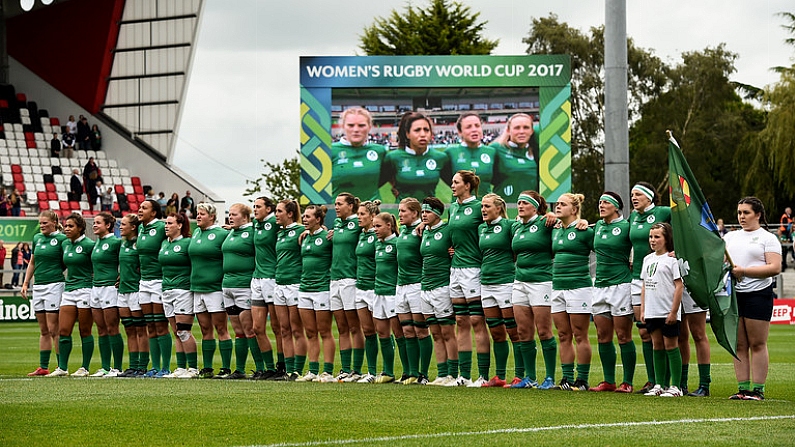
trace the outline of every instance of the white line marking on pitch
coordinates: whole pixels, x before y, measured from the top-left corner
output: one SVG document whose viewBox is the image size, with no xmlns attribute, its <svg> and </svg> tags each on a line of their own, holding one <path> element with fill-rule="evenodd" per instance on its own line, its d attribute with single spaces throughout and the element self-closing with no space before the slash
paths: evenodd
<svg viewBox="0 0 795 447">
<path fill-rule="evenodd" d="M 795 415 L 780 415 L 776 416 L 765 416 L 741 418 L 682 419 L 678 420 L 628 422 L 593 424 L 574 424 L 554 426 L 521 428 L 511 428 L 479 431 L 461 432 L 448 432 L 394 436 L 318 441 L 314 441 L 294 443 L 280 443 L 250 446 L 248 447 L 307 447 L 328 445 L 363 444 L 377 442 L 389 442 L 414 439 L 421 439 L 463 436 L 475 436 L 495 434 L 502 434 L 525 433 L 572 429 L 581 429 L 623 427 L 702 423 L 719 422 L 740 422 L 791 419 L 795 419 Z"/>
</svg>

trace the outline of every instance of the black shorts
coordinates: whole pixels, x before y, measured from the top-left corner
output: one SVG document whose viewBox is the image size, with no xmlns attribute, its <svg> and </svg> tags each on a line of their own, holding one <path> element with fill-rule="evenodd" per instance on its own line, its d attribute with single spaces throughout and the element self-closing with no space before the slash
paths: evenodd
<svg viewBox="0 0 795 447">
<path fill-rule="evenodd" d="M 756 291 L 746 292 L 736 292 L 738 306 L 739 316 L 745 318 L 766 321 L 771 321 L 774 303 L 772 284 L 764 289 Z"/>
<path fill-rule="evenodd" d="M 665 323 L 666 319 L 664 318 L 647 318 L 645 321 L 646 329 L 650 334 L 656 330 L 662 330 L 662 336 L 670 338 L 678 337 L 680 333 L 680 322 L 678 321 L 672 325 L 668 325 Z"/>
</svg>

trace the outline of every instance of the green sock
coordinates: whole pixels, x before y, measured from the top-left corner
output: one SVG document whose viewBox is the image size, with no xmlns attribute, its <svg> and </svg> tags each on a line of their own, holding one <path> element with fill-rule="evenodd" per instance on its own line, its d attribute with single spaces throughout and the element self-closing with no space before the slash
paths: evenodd
<svg viewBox="0 0 795 447">
<path fill-rule="evenodd" d="M 418 337 L 406 338 L 406 346 L 408 365 L 408 371 L 403 371 L 410 376 L 417 377 L 419 373 L 419 365 L 420 351 Z"/>
<path fill-rule="evenodd" d="M 447 364 L 447 368 L 448 374 L 446 375 L 455 377 L 455 373 L 457 373 L 459 368 L 459 360 L 457 359 L 448 359 Z"/>
<path fill-rule="evenodd" d="M 418 373 L 423 375 L 427 377 L 428 375 L 431 359 L 433 355 L 433 342 L 432 337 L 428 336 L 426 337 L 418 339 L 420 356 L 419 370 Z"/>
<path fill-rule="evenodd" d="M 151 357 L 152 363 L 152 368 L 160 372 L 161 360 L 159 339 L 156 335 L 156 337 L 149 338 L 149 345 L 150 349 L 149 349 Z"/>
<path fill-rule="evenodd" d="M 194 352 L 185 353 L 188 368 L 191 368 L 198 369 L 198 353 L 194 351 Z"/>
<path fill-rule="evenodd" d="M 752 389 L 755 391 L 759 391 L 763 393 L 765 392 L 765 384 L 763 383 L 755 383 L 754 381 Z"/>
<path fill-rule="evenodd" d="M 233 343 L 231 339 L 225 340 L 219 340 L 218 342 L 219 350 L 222 362 L 222 368 L 231 370 L 231 362 L 233 347 Z"/>
<path fill-rule="evenodd" d="M 246 338 L 240 337 L 236 337 L 234 343 L 236 370 L 242 373 L 246 373 L 246 365 L 248 353 L 248 342 Z"/>
<path fill-rule="evenodd" d="M 657 385 L 663 386 L 665 381 L 665 373 L 666 369 L 664 366 L 666 363 L 666 350 L 653 350 L 653 363 L 655 366 L 655 379 L 653 383 Z"/>
<path fill-rule="evenodd" d="M 171 336 L 168 334 L 166 334 L 158 337 L 160 347 L 161 361 L 161 367 L 166 370 L 170 370 L 171 361 L 172 357 L 171 353 L 172 353 L 173 342 Z"/>
<path fill-rule="evenodd" d="M 598 343 L 598 352 L 600 356 L 605 382 L 612 384 L 616 384 L 615 374 L 617 355 L 615 346 L 611 341 L 606 343 Z"/>
<path fill-rule="evenodd" d="M 680 349 L 677 347 L 670 350 L 666 350 L 668 361 L 670 366 L 669 368 L 671 375 L 671 383 L 677 386 L 681 385 L 682 375 L 682 362 Z"/>
<path fill-rule="evenodd" d="M 466 351 L 459 351 L 459 364 L 460 376 L 466 379 L 471 379 L 472 363 L 472 350 Z"/>
<path fill-rule="evenodd" d="M 357 373 L 361 373 L 365 355 L 365 348 L 356 348 L 352 349 L 353 362 L 352 371 Z M 368 370 L 369 368 L 369 362 L 368 364 Z"/>
<path fill-rule="evenodd" d="M 60 336 L 59 341 L 59 349 L 60 353 L 59 358 L 59 368 L 65 371 L 68 371 L 68 362 L 73 345 L 72 335 L 66 336 Z"/>
<path fill-rule="evenodd" d="M 41 350 L 40 353 L 40 367 L 43 369 L 49 369 L 49 363 L 51 355 L 51 350 Z"/>
<path fill-rule="evenodd" d="M 264 371 L 265 366 L 258 343 L 256 336 L 247 339 L 247 343 L 253 359 L 255 364 L 255 371 Z"/>
<path fill-rule="evenodd" d="M 671 376 L 670 362 L 666 360 L 664 364 L 665 366 L 665 377 L 663 385 L 664 385 L 663 388 L 667 388 L 670 386 Z"/>
<path fill-rule="evenodd" d="M 554 382 L 557 360 L 557 342 L 554 337 L 546 340 L 541 340 L 542 352 L 545 364 L 545 376 L 551 378 Z"/>
<path fill-rule="evenodd" d="M 294 371 L 300 375 L 303 375 L 303 370 L 306 363 L 306 356 L 304 355 L 296 355 L 294 359 Z"/>
<path fill-rule="evenodd" d="M 287 361 L 283 352 L 277 352 L 277 362 L 280 363 L 284 363 Z"/>
<path fill-rule="evenodd" d="M 110 341 L 110 336 L 104 335 L 106 336 L 98 336 L 98 344 L 100 355 L 101 364 L 101 368 L 105 369 L 106 371 L 110 371 L 111 354 Z"/>
<path fill-rule="evenodd" d="M 379 343 L 378 336 L 375 334 L 365 336 L 365 348 L 364 348 L 366 355 L 368 368 L 368 373 L 372 375 L 377 375 L 377 367 L 378 347 Z M 353 370 L 356 370 L 355 365 Z"/>
<path fill-rule="evenodd" d="M 491 356 L 489 352 L 483 353 L 477 352 L 476 355 L 476 360 L 477 358 L 479 376 L 483 378 L 488 380 L 489 377 Z"/>
<path fill-rule="evenodd" d="M 343 372 L 350 373 L 351 371 L 352 349 L 340 349 L 340 354 L 341 368 Z"/>
<path fill-rule="evenodd" d="M 562 373 L 563 378 L 564 378 L 571 382 L 574 382 L 574 363 L 561 363 Z"/>
<path fill-rule="evenodd" d="M 266 370 L 271 371 L 275 371 L 275 367 L 273 354 L 272 350 L 267 350 L 269 351 L 261 351 L 260 355 L 261 355 L 262 358 L 265 365 Z"/>
<path fill-rule="evenodd" d="M 710 371 L 712 366 L 708 363 L 709 364 L 698 364 L 699 380 L 699 386 L 704 388 L 708 390 L 710 386 L 711 380 L 711 376 Z"/>
<path fill-rule="evenodd" d="M 534 381 L 537 379 L 536 374 L 536 364 L 537 348 L 535 340 L 531 340 L 527 341 L 523 341 L 519 343 L 519 349 L 525 369 L 525 377 Z"/>
<path fill-rule="evenodd" d="M 655 364 L 654 362 L 655 358 L 652 342 L 651 341 L 647 342 L 643 341 L 642 344 L 642 348 L 644 360 L 646 368 L 647 376 L 647 381 L 651 383 L 656 383 Z"/>
<path fill-rule="evenodd" d="M 437 376 L 439 377 L 443 377 L 447 376 L 448 365 L 446 361 L 445 362 L 437 363 Z"/>
<path fill-rule="evenodd" d="M 578 363 L 576 368 L 577 370 L 577 379 L 583 381 L 587 383 L 589 379 L 590 366 L 589 362 L 588 364 L 582 364 Z"/>
<path fill-rule="evenodd" d="M 636 347 L 633 342 L 627 342 L 629 343 L 619 344 L 619 345 L 623 367 L 623 381 L 630 385 L 634 384 L 633 383 L 637 358 Z"/>
<path fill-rule="evenodd" d="M 386 338 L 381 338 L 379 339 L 381 351 L 383 359 L 383 372 L 388 375 L 394 377 L 394 356 L 395 352 L 391 337 Z M 368 368 L 369 366 L 369 359 L 368 361 Z"/>
<path fill-rule="evenodd" d="M 514 360 L 515 364 L 515 377 L 524 378 L 525 376 L 525 366 L 522 355 L 520 344 L 522 342 L 515 342 L 511 342 L 512 347 Z"/>
<path fill-rule="evenodd" d="M 289 374 L 293 373 L 295 369 L 295 357 L 285 357 L 285 371 Z"/>
<path fill-rule="evenodd" d="M 334 366 L 334 363 L 332 362 L 324 362 L 323 368 L 323 372 L 334 375 L 333 374 Z"/>
<path fill-rule="evenodd" d="M 309 372 L 314 374 L 317 375 L 320 371 L 319 372 L 320 365 L 318 361 L 309 361 Z"/>
<path fill-rule="evenodd" d="M 404 373 L 409 370 L 408 363 L 407 342 L 405 337 L 399 337 L 395 339 L 397 347 L 399 358 L 401 363 L 402 369 Z"/>
<path fill-rule="evenodd" d="M 82 350 L 82 357 L 83 355 L 82 363 L 82 367 L 87 370 L 90 368 L 90 364 L 93 354 L 95 343 L 93 335 L 89 335 L 89 336 L 81 338 Z"/>
<path fill-rule="evenodd" d="M 688 388 L 688 386 L 689 364 L 682 363 L 681 370 L 681 378 L 679 384 L 679 388 L 683 390 Z"/>
<path fill-rule="evenodd" d="M 139 354 L 140 353 L 131 351 L 127 354 L 129 355 L 129 368 L 132 369 L 138 369 Z"/>
<path fill-rule="evenodd" d="M 60 354 L 58 353 L 56 353 L 56 364 L 59 364 L 60 360 Z"/>
<path fill-rule="evenodd" d="M 506 376 L 507 368 L 507 364 L 509 352 L 509 344 L 507 340 L 502 342 L 493 342 L 493 346 L 495 362 L 495 373 L 497 377 L 504 380 Z"/>
<path fill-rule="evenodd" d="M 118 334 L 110 336 L 111 354 L 112 352 L 113 363 L 112 365 L 114 369 L 121 370 L 123 361 L 124 343 L 123 339 L 121 334 Z"/>
<path fill-rule="evenodd" d="M 176 354 L 176 363 L 177 369 L 182 368 L 182 369 L 186 369 L 187 365 L 187 360 L 186 353 L 184 352 L 177 351 Z"/>
<path fill-rule="evenodd" d="M 213 359 L 217 344 L 216 339 L 212 339 L 208 340 L 202 340 L 202 348 L 203 368 L 213 368 Z"/>
<path fill-rule="evenodd" d="M 138 353 L 138 358 L 137 369 L 141 370 L 146 371 L 149 363 L 150 358 L 149 353 L 148 351 L 142 351 Z"/>
<path fill-rule="evenodd" d="M 749 379 L 748 381 L 738 381 L 738 384 L 739 390 L 746 391 L 750 391 L 751 388 L 750 387 L 751 383 Z"/>
</svg>

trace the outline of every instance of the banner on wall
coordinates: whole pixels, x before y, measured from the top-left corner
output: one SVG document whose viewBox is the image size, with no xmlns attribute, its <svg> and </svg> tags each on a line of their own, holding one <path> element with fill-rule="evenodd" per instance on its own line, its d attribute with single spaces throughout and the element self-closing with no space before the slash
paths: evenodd
<svg viewBox="0 0 795 447">
<path fill-rule="evenodd" d="M 33 236 L 39 232 L 39 224 L 37 218 L 26 218 L 14 217 L 12 218 L 0 218 L 0 239 L 6 244 L 21 242 L 32 242 Z"/>
<path fill-rule="evenodd" d="M 300 57 L 301 107 L 301 203 L 331 203 L 338 192 L 349 191 L 363 200 L 379 198 L 383 203 L 394 203 L 406 194 L 436 195 L 446 201 L 450 198 L 449 184 L 454 173 L 460 169 L 472 170 L 481 177 L 480 195 L 490 192 L 498 193 L 511 204 L 524 189 L 535 189 L 552 202 L 571 188 L 571 155 L 570 57 L 566 55 L 527 55 L 523 56 L 380 56 L 358 57 Z M 431 121 L 433 138 L 425 153 L 413 153 L 398 146 L 398 124 L 402 115 L 409 111 L 421 112 Z M 343 111 L 352 107 L 363 107 L 372 118 L 368 141 L 351 145 L 339 120 Z M 482 120 L 483 138 L 481 147 L 467 149 L 462 145 L 455 123 L 460 115 L 477 113 Z M 532 119 L 532 135 L 527 145 L 514 146 L 496 141 L 516 114 Z"/>
<path fill-rule="evenodd" d="M 778 324 L 790 324 L 795 325 L 795 299 L 774 299 L 774 305 L 771 323 Z"/>
</svg>

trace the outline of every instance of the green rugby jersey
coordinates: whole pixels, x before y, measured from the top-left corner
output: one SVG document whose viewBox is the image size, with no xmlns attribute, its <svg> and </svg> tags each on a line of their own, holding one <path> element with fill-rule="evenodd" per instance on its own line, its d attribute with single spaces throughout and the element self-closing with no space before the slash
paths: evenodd
<svg viewBox="0 0 795 447">
<path fill-rule="evenodd" d="M 299 290 L 305 292 L 321 292 L 330 290 L 330 276 L 329 272 L 332 262 L 332 253 L 333 247 L 331 242 L 327 238 L 328 232 L 320 228 L 314 233 L 305 237 L 302 243 L 301 248 L 302 268 L 301 273 Z"/>
<path fill-rule="evenodd" d="M 332 239 L 333 247 L 333 262 L 331 266 L 331 280 L 336 280 L 348 278 L 356 278 L 356 249 L 362 229 L 359 225 L 359 221 L 357 215 L 352 215 L 344 220 L 337 218 L 334 224 L 334 231 Z"/>
<path fill-rule="evenodd" d="M 380 174 L 382 162 L 386 153 L 386 147 L 376 144 L 368 144 L 358 147 L 351 146 L 345 139 L 331 145 L 332 162 L 332 185 L 333 189 L 332 196 L 336 197 L 343 192 L 348 192 L 361 199 L 362 201 L 380 199 L 379 186 L 376 182 Z"/>
<path fill-rule="evenodd" d="M 250 222 L 236 229 L 231 230 L 222 245 L 223 259 L 223 273 L 222 288 L 250 288 L 252 278 L 255 266 L 254 227 Z"/>
<path fill-rule="evenodd" d="M 255 265 L 254 278 L 267 278 L 272 279 L 275 277 L 276 263 L 276 242 L 279 231 L 279 226 L 276 222 L 274 212 L 267 216 L 261 222 L 256 220 L 254 222 L 255 229 L 254 240 L 256 254 Z"/>
<path fill-rule="evenodd" d="M 594 283 L 595 287 L 605 287 L 631 282 L 631 275 L 629 260 L 632 245 L 629 238 L 629 222 L 621 216 L 607 224 L 603 219 L 598 221 L 595 226 L 595 236 L 593 245 L 596 258 L 596 277 Z"/>
<path fill-rule="evenodd" d="M 516 265 L 515 280 L 531 283 L 552 281 L 553 260 L 552 243 L 552 235 L 554 227 L 546 227 L 546 217 L 537 215 L 525 222 L 518 221 L 515 225 L 511 245 L 516 258 Z"/>
<path fill-rule="evenodd" d="M 67 274 L 65 286 L 65 291 L 73 291 L 84 288 L 91 288 L 93 285 L 93 268 L 91 258 L 94 242 L 83 235 L 73 242 L 67 238 L 63 243 L 63 263 L 67 268 Z"/>
<path fill-rule="evenodd" d="M 162 243 L 166 238 L 164 221 L 158 220 L 153 220 L 147 225 L 142 224 L 139 228 L 139 234 L 137 240 L 137 249 L 140 263 L 141 279 L 145 281 L 158 280 L 162 280 L 162 272 L 158 260 L 159 253 Z"/>
<path fill-rule="evenodd" d="M 428 227 L 424 230 L 420 249 L 420 253 L 422 257 L 422 271 L 421 290 L 433 290 L 450 284 L 450 278 L 451 258 L 448 251 L 452 244 L 450 236 L 449 226 L 444 222 L 439 222 L 435 227 Z"/>
<path fill-rule="evenodd" d="M 398 267 L 398 285 L 405 285 L 419 283 L 422 275 L 422 256 L 420 252 L 421 237 L 416 234 L 415 230 L 421 222 L 419 219 L 410 225 L 401 227 L 399 234 L 395 243 L 398 251 L 397 257 Z"/>
<path fill-rule="evenodd" d="M 472 171 L 479 176 L 481 182 L 479 190 L 480 195 L 490 192 L 496 158 L 496 151 L 493 147 L 482 145 L 476 148 L 471 148 L 463 144 L 456 145 L 448 147 L 445 151 L 450 164 L 450 171 L 454 174 L 460 170 Z"/>
<path fill-rule="evenodd" d="M 593 250 L 594 231 L 590 228 L 581 231 L 575 228 L 577 220 L 565 228 L 561 228 L 553 230 L 553 251 L 555 255 L 553 269 L 553 290 L 568 290 L 594 286 L 590 276 L 589 265 L 590 252 Z"/>
<path fill-rule="evenodd" d="M 501 217 L 494 222 L 485 222 L 479 226 L 479 245 L 483 258 L 481 270 L 481 284 L 490 285 L 513 283 L 515 276 L 515 268 L 514 257 L 511 246 L 512 242 L 513 229 L 515 222 Z"/>
<path fill-rule="evenodd" d="M 275 274 L 275 283 L 281 285 L 290 285 L 300 283 L 302 269 L 301 248 L 298 242 L 298 238 L 304 230 L 304 226 L 296 223 L 293 223 L 288 226 L 283 228 L 279 231 L 276 244 L 277 264 Z"/>
<path fill-rule="evenodd" d="M 644 257 L 652 252 L 649 243 L 649 235 L 651 227 L 654 223 L 663 222 L 671 223 L 671 211 L 669 207 L 663 206 L 651 206 L 642 212 L 632 211 L 628 219 L 630 226 L 629 235 L 632 246 L 634 250 L 632 260 L 632 278 L 639 280 L 642 269 L 643 261 Z"/>
<path fill-rule="evenodd" d="M 99 239 L 95 242 L 91 256 L 91 260 L 93 265 L 93 287 L 102 287 L 115 286 L 116 282 L 119 278 L 119 253 L 121 242 L 114 234 L 110 233 L 103 238 Z"/>
<path fill-rule="evenodd" d="M 224 275 L 222 245 L 229 232 L 217 225 L 213 225 L 205 229 L 197 228 L 192 236 L 190 246 L 188 247 L 191 264 L 190 290 L 194 292 L 203 293 L 217 292 L 222 290 L 222 283 Z"/>
<path fill-rule="evenodd" d="M 377 238 L 374 229 L 371 228 L 370 230 L 361 232 L 356 250 L 357 265 L 356 284 L 357 289 L 362 290 L 374 290 L 376 270 L 375 261 L 375 254 Z"/>
<path fill-rule="evenodd" d="M 494 169 L 493 184 L 493 192 L 497 193 L 508 203 L 512 203 L 516 201 L 520 192 L 524 190 L 538 190 L 538 166 L 536 160 L 527 156 L 527 149 L 522 149 L 504 146 L 496 142 L 491 145 L 496 149 L 496 161 Z"/>
<path fill-rule="evenodd" d="M 162 270 L 162 290 L 190 290 L 191 286 L 190 280 L 191 276 L 191 262 L 189 254 L 191 242 L 191 239 L 180 236 L 172 241 L 167 239 L 163 241 L 160 249 L 158 260 Z"/>
<path fill-rule="evenodd" d="M 63 243 L 68 239 L 62 232 L 54 232 L 47 235 L 40 233 L 34 235 L 32 253 L 34 257 L 34 280 L 35 284 L 43 285 L 61 282 L 65 282 L 64 271 L 66 267 L 63 261 Z"/>
<path fill-rule="evenodd" d="M 398 237 L 394 235 L 390 235 L 383 241 L 377 240 L 375 244 L 375 276 L 374 293 L 377 295 L 391 296 L 396 294 L 396 288 L 398 277 L 398 257 L 397 259 L 398 250 L 396 244 Z"/>
<path fill-rule="evenodd" d="M 140 279 L 140 261 L 138 256 L 136 240 L 131 240 L 122 239 L 119 252 L 119 285 L 118 292 L 122 294 L 138 292 Z"/>
<path fill-rule="evenodd" d="M 460 203 L 456 200 L 451 204 L 448 210 L 448 223 L 452 244 L 455 250 L 452 260 L 452 268 L 480 268 L 482 263 L 482 256 L 479 244 L 479 227 L 483 222 L 481 207 L 481 202 L 474 195 Z"/>
<path fill-rule="evenodd" d="M 395 180 L 394 187 L 398 190 L 399 194 L 396 200 L 398 202 L 405 198 L 412 197 L 422 200 L 426 197 L 434 196 L 437 185 L 442 177 L 442 171 L 449 171 L 447 155 L 429 147 L 422 155 L 418 155 L 409 148 L 390 151 L 386 155 L 382 167 L 382 184 L 387 181 Z"/>
</svg>

